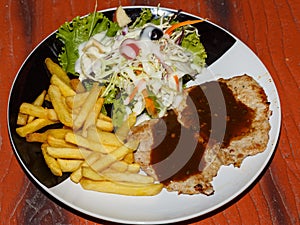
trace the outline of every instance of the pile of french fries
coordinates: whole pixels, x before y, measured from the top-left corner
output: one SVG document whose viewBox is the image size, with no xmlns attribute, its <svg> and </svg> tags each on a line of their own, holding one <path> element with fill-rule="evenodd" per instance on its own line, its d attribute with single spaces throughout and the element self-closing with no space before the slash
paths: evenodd
<svg viewBox="0 0 300 225">
<path fill-rule="evenodd" d="M 70 79 L 64 70 L 49 58 L 46 58 L 45 63 L 51 74 L 50 85 L 48 89 L 43 91 L 32 103 L 22 103 L 20 107 L 18 115 L 16 132 L 22 137 L 26 138 L 27 142 L 41 142 L 41 151 L 44 157 L 46 164 L 54 175 L 59 176 L 66 172 L 71 173 L 70 178 L 74 183 L 80 183 L 84 189 L 102 192 L 134 196 L 149 196 L 158 194 L 162 190 L 163 185 L 155 182 L 153 178 L 140 173 L 140 165 L 134 162 L 134 152 L 138 145 L 137 141 L 126 141 L 127 134 L 136 121 L 136 116 L 132 113 L 122 126 L 115 131 L 113 126 L 112 119 L 101 112 L 104 101 L 100 94 L 105 90 L 99 84 L 95 82 L 90 90 L 86 90 L 82 83 L 77 79 Z M 53 108 L 48 108 L 44 107 L 44 101 L 51 101 Z M 62 124 L 61 128 L 51 128 L 51 124 Z M 40 132 L 42 128 L 47 131 Z"/>
</svg>

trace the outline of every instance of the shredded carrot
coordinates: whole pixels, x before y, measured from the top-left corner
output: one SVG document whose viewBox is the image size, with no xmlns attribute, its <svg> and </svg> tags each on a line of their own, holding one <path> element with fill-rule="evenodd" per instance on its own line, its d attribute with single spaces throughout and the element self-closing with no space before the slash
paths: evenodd
<svg viewBox="0 0 300 225">
<path fill-rule="evenodd" d="M 138 69 L 134 69 L 134 73 L 137 75 L 140 75 L 142 72 L 143 68 L 142 64 L 139 64 L 138 67 Z"/>
<path fill-rule="evenodd" d="M 179 91 L 179 79 L 177 75 L 174 75 L 173 77 L 175 81 L 176 85 L 177 91 Z"/>
<path fill-rule="evenodd" d="M 155 107 L 155 105 L 153 99 L 152 99 L 148 97 L 146 97 L 145 100 L 145 106 L 147 111 L 151 116 L 156 117 L 157 115 L 157 111 Z"/>
<path fill-rule="evenodd" d="M 125 101 L 127 104 L 132 101 L 136 94 L 137 94 L 143 83 L 145 83 L 145 80 L 143 79 L 141 79 L 134 88 L 131 93 L 125 100 Z"/>
<path fill-rule="evenodd" d="M 174 24 L 165 31 L 165 35 L 166 34 L 170 35 L 174 30 L 178 28 L 186 25 L 190 25 L 198 23 L 205 21 L 205 19 L 201 19 L 199 20 L 189 20 L 181 22 Z"/>
<path fill-rule="evenodd" d="M 135 87 L 134 88 L 130 95 L 129 96 L 129 102 L 134 98 L 138 91 L 138 87 L 137 86 Z"/>
<path fill-rule="evenodd" d="M 145 90 L 142 91 L 145 101 L 145 107 L 149 115 L 153 116 L 151 117 L 156 117 L 157 115 L 157 111 L 155 105 L 154 100 L 152 99 L 148 96 L 148 92 Z"/>
</svg>

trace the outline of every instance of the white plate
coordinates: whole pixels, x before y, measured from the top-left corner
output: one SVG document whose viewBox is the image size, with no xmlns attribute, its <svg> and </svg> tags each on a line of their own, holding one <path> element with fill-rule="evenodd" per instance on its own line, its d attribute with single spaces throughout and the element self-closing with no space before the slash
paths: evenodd
<svg viewBox="0 0 300 225">
<path fill-rule="evenodd" d="M 235 43 L 220 57 L 209 65 L 208 70 L 210 73 L 198 82 L 219 78 L 219 77 L 228 78 L 237 75 L 247 74 L 252 76 L 264 89 L 268 97 L 272 114 L 270 119 L 271 129 L 269 134 L 270 138 L 267 148 L 264 152 L 252 157 L 246 158 L 242 164 L 241 168 L 235 168 L 231 166 L 223 166 L 220 170 L 217 177 L 213 181 L 215 192 L 213 196 L 197 195 L 180 195 L 163 190 L 159 195 L 150 197 L 135 197 L 101 193 L 83 190 L 80 185 L 75 184 L 67 179 L 57 185 L 50 188 L 38 178 L 31 164 L 30 155 L 22 155 L 26 150 L 22 149 L 25 141 L 15 136 L 15 119 L 16 115 L 13 112 L 24 99 L 20 95 L 30 92 L 27 89 L 29 76 L 36 64 L 32 63 L 38 57 L 44 59 L 48 55 L 38 55 L 43 53 L 43 46 L 48 39 L 48 46 L 53 40 L 53 34 L 44 40 L 30 55 L 26 60 L 20 70 L 16 78 L 12 88 L 9 102 L 8 119 L 9 131 L 13 147 L 17 157 L 27 174 L 32 178 L 35 183 L 53 197 L 68 206 L 81 212 L 94 217 L 110 221 L 132 224 L 159 224 L 182 221 L 209 213 L 234 199 L 248 188 L 259 176 L 267 166 L 274 152 L 280 130 L 281 118 L 280 102 L 277 91 L 271 76 L 263 64 L 255 54 L 244 44 L 238 39 L 213 23 L 208 24 L 215 27 L 235 39 Z M 176 12 L 176 10 L 160 8 L 158 14 L 165 13 Z M 182 13 L 183 17 L 198 18 L 199 17 L 186 13 Z M 142 7 L 123 7 L 131 12 Z M 56 56 L 56 45 L 50 49 L 54 52 L 52 56 Z M 157 9 L 153 7 L 148 7 L 155 13 Z M 47 77 L 40 82 L 47 84 Z M 32 91 L 32 96 L 36 96 L 37 92 Z M 116 9 L 109 9 L 104 12 L 110 12 Z M 18 89 L 22 83 L 25 88 Z"/>
</svg>

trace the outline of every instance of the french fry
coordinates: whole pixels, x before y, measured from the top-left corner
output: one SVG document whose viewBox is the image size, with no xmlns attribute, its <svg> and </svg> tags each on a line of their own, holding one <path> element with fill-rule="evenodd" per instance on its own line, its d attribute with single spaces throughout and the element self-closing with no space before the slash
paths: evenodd
<svg viewBox="0 0 300 225">
<path fill-rule="evenodd" d="M 70 178 L 74 183 L 79 183 L 82 177 L 83 177 L 83 172 L 82 174 L 83 168 L 87 167 L 88 168 L 89 166 L 88 162 L 96 162 L 94 161 L 98 159 L 98 157 L 94 157 L 100 153 L 92 153 L 86 157 L 86 159 L 81 165 L 78 169 L 71 173 Z"/>
<path fill-rule="evenodd" d="M 86 91 L 85 87 L 83 85 L 79 79 L 75 78 L 76 79 L 71 79 L 70 81 L 70 85 L 73 90 L 77 93 L 82 93 Z"/>
<path fill-rule="evenodd" d="M 35 133 L 30 133 L 26 135 L 26 141 L 29 142 L 36 142 L 45 143 L 47 140 L 47 136 L 46 132 L 42 133 L 38 133 L 34 132 Z"/>
<path fill-rule="evenodd" d="M 124 157 L 123 161 L 124 161 L 129 164 L 134 162 L 134 155 L 131 151 L 131 153 L 129 153 Z"/>
<path fill-rule="evenodd" d="M 122 172 L 124 172 L 128 170 L 128 164 L 126 162 L 122 161 L 118 161 L 114 162 L 113 164 L 111 164 L 109 168 L 115 171 Z"/>
<path fill-rule="evenodd" d="M 42 106 L 43 103 L 47 92 L 46 90 L 43 90 L 41 94 L 34 100 L 33 105 L 40 106 Z M 27 123 L 28 121 L 28 123 L 32 121 L 35 117 L 33 116 L 29 116 L 28 119 Z"/>
<path fill-rule="evenodd" d="M 16 132 L 17 132 L 19 136 L 24 137 L 29 134 L 39 130 L 44 127 L 57 123 L 56 121 L 52 121 L 47 119 L 39 118 L 38 118 L 23 126 L 16 128 Z"/>
<path fill-rule="evenodd" d="M 54 157 L 50 156 L 47 152 L 46 147 L 47 149 L 47 144 L 42 144 L 41 148 L 43 156 L 47 165 L 53 174 L 57 176 L 62 176 L 62 171 L 59 164 L 58 163 Z"/>
<path fill-rule="evenodd" d="M 59 120 L 56 112 L 54 109 L 47 109 L 47 115 L 48 119 L 55 121 L 58 121 Z"/>
<path fill-rule="evenodd" d="M 66 142 L 64 138 L 63 139 L 54 137 L 54 136 L 50 134 L 48 135 L 47 136 L 47 142 L 51 147 L 62 148 L 76 148 L 77 146 L 73 144 L 69 143 Z"/>
<path fill-rule="evenodd" d="M 106 169 L 115 162 L 124 158 L 124 156 L 130 152 L 136 150 L 129 147 L 126 145 L 122 145 L 122 146 L 108 154 L 105 155 L 95 162 L 96 163 L 91 164 L 91 167 L 95 170 L 99 172 L 104 171 L 102 170 Z M 129 146 L 132 145 L 134 146 L 134 144 L 130 142 Z"/>
<path fill-rule="evenodd" d="M 49 97 L 48 92 L 45 97 L 45 101 L 49 101 L 50 102 L 51 101 Z"/>
<path fill-rule="evenodd" d="M 97 83 L 95 83 L 92 88 L 88 96 L 75 120 L 74 119 L 73 129 L 77 130 L 81 128 L 83 125 L 89 113 L 93 108 L 97 100 L 100 93 L 101 89 Z"/>
<path fill-rule="evenodd" d="M 103 131 L 112 132 L 114 128 L 112 122 L 110 122 L 106 120 L 100 119 L 98 118 L 96 122 L 96 124 L 97 128 L 98 128 Z"/>
<path fill-rule="evenodd" d="M 74 159 L 84 159 L 85 157 L 82 152 L 82 149 L 76 148 L 59 148 L 48 146 L 46 149 L 48 154 L 53 157 L 56 158 Z"/>
<path fill-rule="evenodd" d="M 112 122 L 112 119 L 108 116 L 102 113 L 99 114 L 99 119 L 102 120 L 109 122 Z"/>
<path fill-rule="evenodd" d="M 28 119 L 28 115 L 24 114 L 19 112 L 18 114 L 17 121 L 17 125 L 21 125 L 22 126 L 27 124 Z"/>
<path fill-rule="evenodd" d="M 137 183 L 150 184 L 154 182 L 154 178 L 152 177 L 136 173 L 123 172 L 119 172 L 109 169 L 99 173 L 103 176 L 108 180 L 112 181 L 123 182 L 133 182 Z"/>
<path fill-rule="evenodd" d="M 131 163 L 133 164 L 128 164 L 127 171 L 133 173 L 138 173 L 140 170 L 140 165 L 137 163 Z"/>
<path fill-rule="evenodd" d="M 40 142 L 42 143 L 47 142 L 48 135 L 50 135 L 54 137 L 55 138 L 60 139 L 64 139 L 66 133 L 71 131 L 70 129 L 60 128 L 56 129 L 49 129 L 42 133 L 31 133 L 27 135 L 26 136 L 26 141 L 31 142 Z"/>
<path fill-rule="evenodd" d="M 82 164 L 78 169 L 71 173 L 70 177 L 71 181 L 73 181 L 75 183 L 79 183 L 82 178 L 82 167 L 85 163 L 84 161 Z"/>
<path fill-rule="evenodd" d="M 47 119 L 55 121 L 59 120 L 58 119 L 58 117 L 55 111 L 52 109 L 43 108 L 42 106 L 38 106 L 33 104 L 27 103 L 25 103 L 25 102 L 21 104 L 19 112 L 25 114 L 32 116 L 34 119 L 35 117 Z"/>
<path fill-rule="evenodd" d="M 91 126 L 87 129 L 87 133 L 86 137 L 87 139 L 95 142 L 99 142 L 99 135 L 98 130 L 95 126 Z"/>
<path fill-rule="evenodd" d="M 67 133 L 73 131 L 69 128 L 57 128 L 55 129 L 50 129 L 46 131 L 47 134 L 52 136 L 56 138 L 63 139 L 64 139 L 64 138 L 66 134 Z"/>
<path fill-rule="evenodd" d="M 83 166 L 82 169 L 82 176 L 89 179 L 94 180 L 98 180 L 98 181 L 102 180 L 106 180 L 106 178 L 99 173 L 92 169 L 91 167 Z"/>
<path fill-rule="evenodd" d="M 129 183 L 123 182 L 101 181 L 94 181 L 89 179 L 83 178 L 80 181 L 81 186 L 85 189 L 87 190 L 91 190 L 100 192 L 116 194 L 134 196 L 152 196 L 157 194 L 160 193 L 163 187 L 163 184 L 154 184 L 156 183 L 151 184 Z"/>
<path fill-rule="evenodd" d="M 70 132 L 66 134 L 65 137 L 66 142 L 68 142 L 94 151 L 104 153 L 108 153 L 113 151 L 117 148 L 115 146 L 107 145 L 102 144 L 102 143 L 89 140 L 86 138 L 80 135 Z"/>
<path fill-rule="evenodd" d="M 57 86 L 60 90 L 63 96 L 67 97 L 68 96 L 75 96 L 76 94 L 76 92 L 67 84 L 55 74 L 53 74 L 50 80 L 50 83 Z"/>
<path fill-rule="evenodd" d="M 81 107 L 86 100 L 89 94 L 89 92 L 85 92 L 83 93 L 79 93 L 74 96 L 67 96 L 65 99 L 65 101 L 67 105 L 70 109 L 76 109 Z"/>
<path fill-rule="evenodd" d="M 72 172 L 76 171 L 80 167 L 83 162 L 83 160 L 66 159 L 61 159 L 59 158 L 58 157 L 57 162 L 59 165 L 63 173 L 64 172 Z"/>
<path fill-rule="evenodd" d="M 113 133 L 109 132 L 102 131 L 98 129 L 94 126 L 93 126 L 89 128 L 87 132 L 87 139 L 91 140 L 92 141 L 98 142 L 106 146 L 107 145 L 119 147 L 124 144 L 123 143 L 119 141 L 118 137 Z"/>
<path fill-rule="evenodd" d="M 95 124 L 96 121 L 98 117 L 104 102 L 104 98 L 98 98 L 94 106 L 90 111 L 85 121 L 83 126 L 82 131 L 83 136 L 86 136 L 87 134 L 87 129 Z"/>
<path fill-rule="evenodd" d="M 129 132 L 132 127 L 136 122 L 136 117 L 135 113 L 131 113 L 128 117 L 116 131 L 116 135 L 119 139 L 123 141 L 124 140 L 125 140 L 128 135 Z"/>
<path fill-rule="evenodd" d="M 54 62 L 49 58 L 47 58 L 45 59 L 45 63 L 47 67 L 47 68 L 52 75 L 54 74 L 56 75 L 67 84 L 69 85 L 70 83 L 70 79 L 67 74 L 59 65 Z"/>
<path fill-rule="evenodd" d="M 85 157 L 85 164 L 88 166 L 94 163 L 99 159 L 104 156 L 103 155 L 103 154 L 99 152 L 92 152 L 92 153 Z"/>
<path fill-rule="evenodd" d="M 62 99 L 62 96 L 58 87 L 54 85 L 50 85 L 49 88 L 48 92 L 50 99 L 60 121 L 65 125 L 69 127 L 72 127 L 73 123 L 73 120 L 71 115 L 68 111 Z"/>
</svg>

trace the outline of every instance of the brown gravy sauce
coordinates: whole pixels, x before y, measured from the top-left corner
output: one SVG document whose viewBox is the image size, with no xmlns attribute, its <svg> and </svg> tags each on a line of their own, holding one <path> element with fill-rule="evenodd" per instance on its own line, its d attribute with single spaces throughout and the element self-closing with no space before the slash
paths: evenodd
<svg viewBox="0 0 300 225">
<path fill-rule="evenodd" d="M 177 121 L 177 116 L 174 111 L 171 111 L 157 123 L 153 126 L 154 141 L 151 153 L 150 163 L 154 169 L 159 179 L 162 183 L 167 184 L 172 181 L 184 181 L 190 176 L 201 172 L 205 164 L 201 161 L 206 148 L 215 144 L 220 144 L 222 148 L 228 146 L 233 138 L 237 138 L 249 132 L 254 114 L 252 109 L 241 102 L 236 100 L 232 92 L 225 83 L 215 81 L 211 81 L 192 88 L 189 92 L 189 97 L 187 100 L 187 106 L 182 112 L 182 119 L 181 123 Z M 163 132 L 165 128 L 165 136 L 163 140 L 160 136 Z"/>
</svg>

